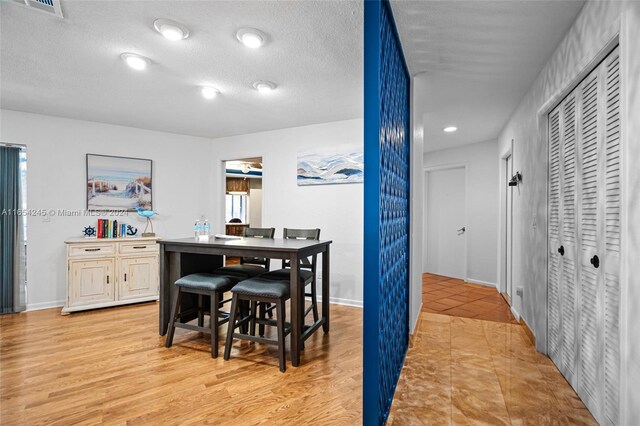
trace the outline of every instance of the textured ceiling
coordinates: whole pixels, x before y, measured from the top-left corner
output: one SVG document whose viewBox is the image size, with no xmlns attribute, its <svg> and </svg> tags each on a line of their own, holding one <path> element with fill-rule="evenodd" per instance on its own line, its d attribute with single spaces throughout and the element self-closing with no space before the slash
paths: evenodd
<svg viewBox="0 0 640 426">
<path fill-rule="evenodd" d="M 0 1 L 0 104 L 2 108 L 207 137 L 218 137 L 362 117 L 363 14 L 361 1 L 83 1 L 61 0 L 64 19 L 49 16 L 10 2 Z M 190 29 L 189 39 L 170 43 L 152 28 L 155 18 L 174 19 Z M 236 40 L 235 33 L 244 26 L 259 28 L 267 34 L 269 41 L 260 49 L 247 49 Z M 118 56 L 127 50 L 149 57 L 153 63 L 146 72 L 137 72 L 127 67 Z M 264 96 L 251 87 L 255 80 L 270 80 L 278 84 L 278 90 Z M 221 95 L 207 102 L 200 94 L 198 85 L 211 84 L 220 89 Z"/>
<path fill-rule="evenodd" d="M 425 152 L 495 139 L 526 92 L 574 21 L 585 2 L 576 0 L 539 1 L 514 0 L 506 1 L 449 1 L 391 1 L 409 69 L 416 78 L 422 80 L 415 86 L 421 88 L 421 92 L 415 94 L 416 117 L 424 117 Z M 443 133 L 442 128 L 453 124 L 460 129 L 454 133 Z"/>
</svg>

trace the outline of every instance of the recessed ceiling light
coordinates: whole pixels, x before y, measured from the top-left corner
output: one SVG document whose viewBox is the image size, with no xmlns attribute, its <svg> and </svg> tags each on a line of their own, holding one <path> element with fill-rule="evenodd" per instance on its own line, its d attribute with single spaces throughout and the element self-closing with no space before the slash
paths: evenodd
<svg viewBox="0 0 640 426">
<path fill-rule="evenodd" d="M 275 83 L 268 81 L 256 81 L 253 85 L 253 87 L 257 90 L 262 93 L 269 93 L 273 91 L 277 87 Z"/>
<path fill-rule="evenodd" d="M 205 86 L 201 88 L 201 92 L 202 96 L 206 99 L 212 99 L 216 97 L 219 93 L 219 91 L 217 88 L 209 86 Z"/>
<path fill-rule="evenodd" d="M 458 130 L 457 127 L 453 126 L 448 126 L 450 127 L 446 127 L 442 130 L 445 132 L 449 132 L 448 133 L 457 131 Z"/>
<path fill-rule="evenodd" d="M 146 69 L 149 63 L 149 59 L 137 54 L 133 53 L 126 52 L 121 55 L 121 58 L 126 62 L 128 66 L 136 70 L 140 71 Z"/>
<path fill-rule="evenodd" d="M 262 31 L 252 28 L 241 28 L 237 33 L 237 39 L 247 47 L 255 49 L 261 47 L 264 43 L 266 39 L 265 35 Z"/>
<path fill-rule="evenodd" d="M 165 19 L 158 19 L 154 21 L 154 28 L 167 39 L 174 41 L 185 39 L 189 36 L 189 30 L 183 25 L 177 22 Z"/>
</svg>

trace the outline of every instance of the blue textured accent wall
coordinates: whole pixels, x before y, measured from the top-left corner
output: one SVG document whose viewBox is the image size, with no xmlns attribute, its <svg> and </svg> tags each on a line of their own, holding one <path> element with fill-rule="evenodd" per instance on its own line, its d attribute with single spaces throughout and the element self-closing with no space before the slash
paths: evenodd
<svg viewBox="0 0 640 426">
<path fill-rule="evenodd" d="M 364 336 L 363 421 L 365 425 L 381 425 L 386 422 L 408 345 L 409 331 L 409 250 L 410 151 L 409 130 L 410 80 L 389 2 L 365 1 L 364 9 L 365 47 L 364 81 L 365 107 L 365 181 L 364 188 L 365 206 L 364 229 Z"/>
</svg>

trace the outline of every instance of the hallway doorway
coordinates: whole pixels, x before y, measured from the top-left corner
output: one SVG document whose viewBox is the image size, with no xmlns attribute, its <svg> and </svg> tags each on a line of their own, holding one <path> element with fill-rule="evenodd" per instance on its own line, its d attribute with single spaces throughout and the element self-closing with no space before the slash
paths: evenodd
<svg viewBox="0 0 640 426">
<path fill-rule="evenodd" d="M 263 157 L 252 157 L 225 161 L 223 165 L 225 173 L 225 189 L 224 202 L 225 208 L 224 222 L 225 235 L 236 237 L 242 237 L 246 228 L 261 228 L 263 212 L 262 180 L 263 176 Z M 228 256 L 225 259 L 225 265 L 234 265 L 240 263 L 240 257 Z"/>
<path fill-rule="evenodd" d="M 466 167 L 462 165 L 443 168 L 427 169 L 425 176 L 425 225 L 426 233 L 425 237 L 424 258 L 425 272 L 459 279 L 466 280 L 467 247 L 466 240 Z"/>
<path fill-rule="evenodd" d="M 505 227 L 503 235 L 505 236 L 504 245 L 504 262 L 503 281 L 504 285 L 501 289 L 501 293 L 509 305 L 512 305 L 512 273 L 513 227 L 513 187 L 505 184 L 505 194 L 504 198 L 505 202 L 504 210 L 505 218 L 504 224 Z M 507 182 L 513 175 L 513 156 L 509 153 L 504 159 L 504 171 Z"/>
</svg>

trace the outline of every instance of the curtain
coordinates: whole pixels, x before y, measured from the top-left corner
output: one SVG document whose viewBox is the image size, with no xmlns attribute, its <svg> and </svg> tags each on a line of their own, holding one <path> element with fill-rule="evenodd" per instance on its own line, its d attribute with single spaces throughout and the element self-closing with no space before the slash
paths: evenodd
<svg viewBox="0 0 640 426">
<path fill-rule="evenodd" d="M 22 205 L 22 181 L 20 161 L 21 153 L 21 147 L 0 146 L 0 314 L 23 311 L 25 307 L 25 244 L 24 217 L 21 213 Z"/>
</svg>

